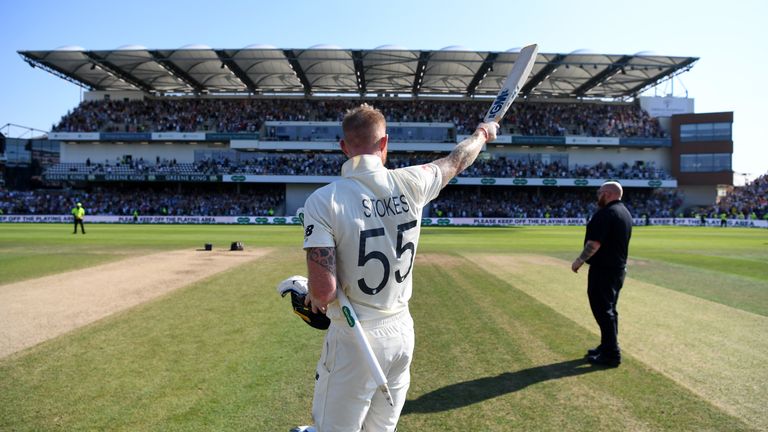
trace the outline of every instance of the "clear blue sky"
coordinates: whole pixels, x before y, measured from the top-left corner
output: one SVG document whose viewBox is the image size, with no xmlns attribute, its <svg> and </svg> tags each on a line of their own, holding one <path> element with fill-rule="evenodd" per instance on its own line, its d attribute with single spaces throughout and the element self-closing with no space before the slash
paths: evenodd
<svg viewBox="0 0 768 432">
<path fill-rule="evenodd" d="M 11 0 L 3 4 L 0 28 L 0 76 L 3 85 L 0 102 L 0 126 L 11 123 L 47 130 L 80 101 L 80 88 L 41 70 L 31 68 L 17 55 L 18 50 L 46 50 L 74 44 L 89 49 L 111 49 L 131 43 L 155 49 L 176 48 L 189 44 L 203 44 L 216 48 L 237 48 L 257 43 L 268 44 L 281 48 L 303 48 L 322 43 L 348 48 L 370 49 L 390 43 L 412 49 L 437 49 L 458 44 L 473 50 L 501 51 L 537 42 L 542 53 L 567 53 L 581 48 L 608 54 L 632 54 L 646 50 L 661 54 L 700 57 L 700 61 L 675 84 L 675 95 L 682 95 L 685 88 L 694 99 L 696 112 L 734 111 L 734 171 L 756 175 L 768 172 L 768 135 L 762 79 L 768 68 L 765 52 L 768 35 L 768 2 L 757 0 L 715 1 L 711 0 L 571 1 L 413 1 L 389 0 L 379 3 L 363 1 L 303 0 L 265 2 L 238 0 L 205 1 L 135 0 L 128 2 Z M 669 87 L 659 88 L 659 96 L 668 92 Z"/>
</svg>

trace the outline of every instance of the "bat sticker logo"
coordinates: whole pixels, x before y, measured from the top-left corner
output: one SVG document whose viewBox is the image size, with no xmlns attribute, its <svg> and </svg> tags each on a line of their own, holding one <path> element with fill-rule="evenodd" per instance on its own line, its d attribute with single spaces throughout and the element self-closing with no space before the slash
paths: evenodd
<svg viewBox="0 0 768 432">
<path fill-rule="evenodd" d="M 509 89 L 505 88 L 503 91 L 498 94 L 489 111 L 489 115 L 494 115 L 501 110 L 504 105 L 509 97 Z"/>
<path fill-rule="evenodd" d="M 342 310 L 344 315 L 346 319 L 348 324 L 351 328 L 355 326 L 355 321 L 348 307 L 343 305 Z"/>
</svg>

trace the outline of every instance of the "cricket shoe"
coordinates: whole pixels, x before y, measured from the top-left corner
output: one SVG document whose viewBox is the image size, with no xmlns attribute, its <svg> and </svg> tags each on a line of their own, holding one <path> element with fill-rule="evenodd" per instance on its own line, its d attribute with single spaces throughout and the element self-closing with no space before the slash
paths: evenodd
<svg viewBox="0 0 768 432">
<path fill-rule="evenodd" d="M 597 346 L 597 347 L 590 349 L 588 349 L 586 354 L 585 357 L 589 358 L 587 357 L 595 356 L 601 353 L 601 346 Z"/>
<path fill-rule="evenodd" d="M 604 353 L 599 354 L 594 356 L 587 357 L 588 362 L 593 365 L 614 368 L 619 366 L 621 362 L 621 358 L 617 356 L 609 356 Z"/>
<path fill-rule="evenodd" d="M 291 432 L 317 432 L 316 428 L 313 426 L 298 426 L 288 431 Z"/>
</svg>

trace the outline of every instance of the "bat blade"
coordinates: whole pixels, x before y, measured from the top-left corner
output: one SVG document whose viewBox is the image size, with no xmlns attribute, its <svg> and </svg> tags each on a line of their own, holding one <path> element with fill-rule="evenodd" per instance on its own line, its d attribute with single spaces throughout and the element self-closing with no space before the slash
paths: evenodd
<svg viewBox="0 0 768 432">
<path fill-rule="evenodd" d="M 499 122 L 504 116 L 532 71 L 537 56 L 538 48 L 536 44 L 526 46 L 522 49 L 503 85 L 484 118 L 484 122 Z"/>
<path fill-rule="evenodd" d="M 388 387 L 387 380 L 371 346 L 364 333 L 353 307 L 344 293 L 340 286 L 337 289 L 337 297 L 343 313 L 348 325 L 352 329 L 358 344 L 361 353 L 365 359 L 370 371 L 371 375 L 390 406 L 395 406 Z"/>
</svg>

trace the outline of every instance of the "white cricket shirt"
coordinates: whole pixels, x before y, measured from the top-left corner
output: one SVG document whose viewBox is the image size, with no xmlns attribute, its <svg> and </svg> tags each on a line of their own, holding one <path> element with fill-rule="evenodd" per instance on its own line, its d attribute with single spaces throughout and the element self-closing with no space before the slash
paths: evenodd
<svg viewBox="0 0 768 432">
<path fill-rule="evenodd" d="M 319 247 L 336 247 L 337 280 L 352 304 L 360 320 L 382 319 L 406 310 L 412 293 L 412 280 L 414 260 L 419 240 L 422 208 L 439 194 L 442 184 L 442 175 L 438 166 L 432 163 L 391 170 L 384 167 L 379 156 L 361 155 L 347 160 L 342 168 L 342 179 L 318 189 L 307 199 L 304 209 L 304 225 L 305 229 L 304 248 Z M 327 316 L 332 319 L 342 317 L 336 300 L 328 306 Z"/>
</svg>

